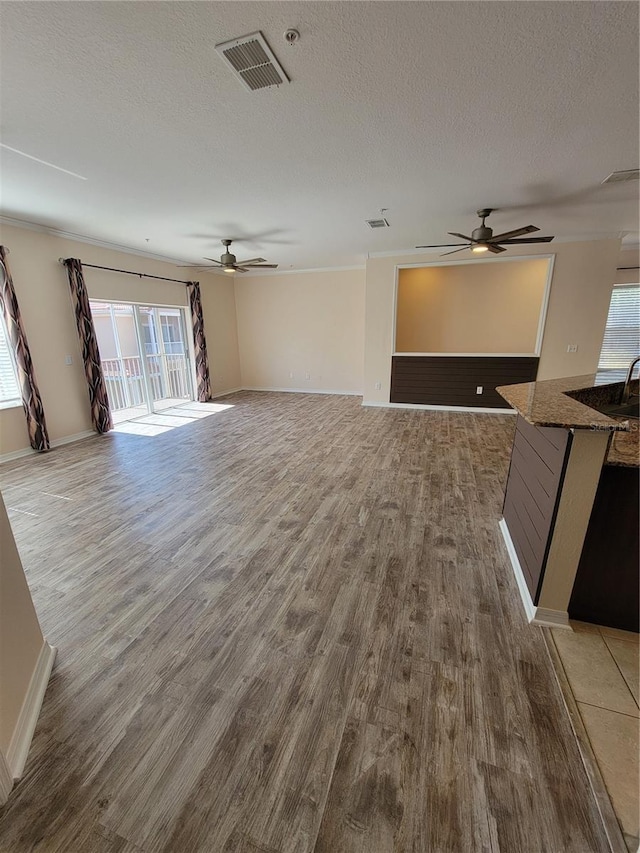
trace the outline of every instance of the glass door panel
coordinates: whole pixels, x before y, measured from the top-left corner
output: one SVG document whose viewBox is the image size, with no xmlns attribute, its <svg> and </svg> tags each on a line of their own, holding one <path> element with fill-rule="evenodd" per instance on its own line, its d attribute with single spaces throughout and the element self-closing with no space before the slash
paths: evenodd
<svg viewBox="0 0 640 853">
<path fill-rule="evenodd" d="M 110 406 L 117 422 L 167 408 L 193 398 L 189 351 L 186 341 L 184 314 L 181 308 L 158 307 L 90 301 Z"/>
<path fill-rule="evenodd" d="M 192 398 L 191 377 L 188 349 L 184 332 L 184 324 L 183 311 L 178 308 L 139 306 L 140 322 L 145 343 L 147 367 L 155 410 L 161 409 Z"/>
</svg>

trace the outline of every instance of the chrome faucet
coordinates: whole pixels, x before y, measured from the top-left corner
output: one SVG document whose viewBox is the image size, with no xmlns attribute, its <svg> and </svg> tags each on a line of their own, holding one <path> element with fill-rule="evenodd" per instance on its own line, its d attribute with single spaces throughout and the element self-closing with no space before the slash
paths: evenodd
<svg viewBox="0 0 640 853">
<path fill-rule="evenodd" d="M 635 365 L 640 362 L 640 356 L 632 361 L 629 367 L 626 378 L 623 388 L 620 403 L 627 403 L 629 399 L 630 393 L 630 385 L 632 378 L 633 372 Z"/>
</svg>

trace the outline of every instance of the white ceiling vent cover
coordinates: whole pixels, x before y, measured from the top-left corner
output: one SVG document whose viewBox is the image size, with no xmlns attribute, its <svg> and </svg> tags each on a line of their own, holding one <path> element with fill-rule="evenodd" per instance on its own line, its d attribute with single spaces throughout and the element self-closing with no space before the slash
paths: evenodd
<svg viewBox="0 0 640 853">
<path fill-rule="evenodd" d="M 382 218 L 378 219 L 364 220 L 372 229 L 389 227 L 389 223 L 386 218 Z"/>
<path fill-rule="evenodd" d="M 242 84 L 250 91 L 290 82 L 288 77 L 278 62 L 260 31 L 251 34 L 216 45 L 215 49 L 230 67 L 237 78 L 241 80 Z"/>
<path fill-rule="evenodd" d="M 612 173 L 602 181 L 602 184 L 613 183 L 620 183 L 632 181 L 636 181 L 640 179 L 640 171 L 636 169 L 631 170 L 617 171 Z"/>
</svg>

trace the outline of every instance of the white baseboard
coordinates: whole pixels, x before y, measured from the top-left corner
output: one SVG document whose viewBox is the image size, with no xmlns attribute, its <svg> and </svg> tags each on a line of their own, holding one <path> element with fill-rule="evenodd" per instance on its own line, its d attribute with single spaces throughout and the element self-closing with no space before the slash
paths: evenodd
<svg viewBox="0 0 640 853">
<path fill-rule="evenodd" d="M 29 447 L 18 450 L 2 454 L 0 454 L 0 463 L 11 461 L 21 458 L 29 456 L 38 452 Z"/>
<path fill-rule="evenodd" d="M 23 773 L 29 749 L 42 704 L 57 650 L 45 640 L 36 663 L 22 707 L 6 755 L 6 760 L 9 771 L 15 782 L 19 779 Z"/>
<path fill-rule="evenodd" d="M 404 403 L 378 402 L 372 401 L 363 401 L 362 406 L 373 407 L 435 411 L 466 412 L 475 413 L 517 415 L 517 411 L 511 408 L 468 407 L 456 406 L 446 406 Z"/>
<path fill-rule="evenodd" d="M 245 390 L 242 386 L 222 391 L 212 394 L 210 399 L 215 399 L 229 395 L 238 392 Z"/>
<path fill-rule="evenodd" d="M 88 430 L 67 436 L 51 441 L 51 447 L 53 448 L 71 443 L 91 437 L 97 437 L 100 435 L 93 430 Z"/>
<path fill-rule="evenodd" d="M 8 766 L 3 754 L 0 751 L 0 807 L 6 802 L 13 787 L 14 780 Z"/>
<path fill-rule="evenodd" d="M 569 623 L 568 611 L 560 611 L 536 606 L 533 620 L 531 620 L 532 624 L 540 625 L 544 627 L 572 629 Z"/>
<path fill-rule="evenodd" d="M 316 394 L 350 396 L 362 396 L 363 393 L 349 390 L 332 390 L 312 388 L 296 388 L 274 387 L 252 387 L 246 386 L 241 390 L 249 391 L 272 392 L 297 393 L 308 394 Z"/>
<path fill-rule="evenodd" d="M 51 448 L 55 448 L 61 446 L 98 435 L 94 430 L 89 430 L 52 440 L 50 441 Z M 41 453 L 29 447 L 15 451 L 0 455 L 0 463 L 5 462 L 32 455 L 38 455 Z"/>
<path fill-rule="evenodd" d="M 532 624 L 547 627 L 561 627 L 570 629 L 568 616 L 567 612 L 538 607 L 534 605 L 505 519 L 503 518 L 498 522 L 509 556 L 520 595 L 528 621 Z"/>
</svg>

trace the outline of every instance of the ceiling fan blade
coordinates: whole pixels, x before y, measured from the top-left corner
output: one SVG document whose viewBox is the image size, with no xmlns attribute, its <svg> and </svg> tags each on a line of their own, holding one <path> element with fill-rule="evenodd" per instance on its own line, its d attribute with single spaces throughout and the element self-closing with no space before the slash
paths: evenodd
<svg viewBox="0 0 640 853">
<path fill-rule="evenodd" d="M 179 264 L 176 266 L 184 268 L 189 268 L 197 271 L 201 270 L 216 269 L 218 268 L 210 265 L 188 264 Z"/>
<path fill-rule="evenodd" d="M 243 266 L 249 266 L 257 264 L 266 262 L 266 259 L 262 258 L 253 258 L 237 262 Z"/>
<path fill-rule="evenodd" d="M 205 257 L 204 259 L 210 261 L 219 265 L 219 266 L 223 266 L 223 264 L 219 260 Z"/>
<path fill-rule="evenodd" d="M 264 264 L 256 265 L 258 264 L 250 266 L 249 268 L 250 270 L 255 269 L 276 269 L 278 266 L 278 264 Z"/>
<path fill-rule="evenodd" d="M 462 244 L 433 244 L 431 245 L 427 245 L 417 246 L 414 248 L 433 248 L 450 247 L 459 246 Z"/>
<path fill-rule="evenodd" d="M 455 232 L 448 232 L 451 236 L 455 236 L 466 241 L 467 242 L 471 243 L 476 242 L 472 237 Z"/>
<path fill-rule="evenodd" d="M 238 265 L 234 265 L 235 267 L 235 271 L 238 272 L 245 272 L 249 271 L 250 268 L 242 267 Z"/>
<path fill-rule="evenodd" d="M 504 252 L 506 249 L 500 246 L 492 244 L 493 243 L 487 243 L 483 244 L 486 245 L 489 252 L 495 253 L 495 254 Z"/>
<path fill-rule="evenodd" d="M 508 239 L 515 238 L 522 235 L 535 232 L 540 230 L 538 227 L 531 225 L 525 227 L 502 233 L 491 237 L 492 242 L 501 242 Z"/>
<path fill-rule="evenodd" d="M 461 251 L 469 249 L 471 247 L 471 243 L 467 245 L 463 246 L 460 248 L 454 249 L 454 250 L 450 252 L 442 253 L 440 256 L 442 257 L 448 255 L 454 254 Z"/>
<path fill-rule="evenodd" d="M 552 236 L 547 236 L 543 237 L 537 237 L 522 239 L 501 240 L 500 243 L 504 245 L 529 244 L 538 243 L 546 243 L 550 242 L 555 238 Z"/>
</svg>

